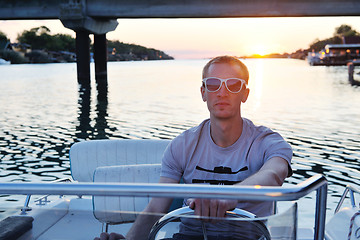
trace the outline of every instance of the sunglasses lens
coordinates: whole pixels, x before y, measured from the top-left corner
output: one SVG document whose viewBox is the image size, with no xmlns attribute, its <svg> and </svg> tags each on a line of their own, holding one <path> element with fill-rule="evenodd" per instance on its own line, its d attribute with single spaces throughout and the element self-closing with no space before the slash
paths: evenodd
<svg viewBox="0 0 360 240">
<path fill-rule="evenodd" d="M 230 91 L 236 93 L 240 91 L 242 87 L 242 82 L 238 79 L 228 79 L 226 83 L 227 83 L 227 86 Z"/>
<path fill-rule="evenodd" d="M 220 88 L 221 82 L 219 79 L 213 78 L 208 78 L 206 81 L 206 87 L 209 92 L 214 92 L 216 91 Z"/>
</svg>

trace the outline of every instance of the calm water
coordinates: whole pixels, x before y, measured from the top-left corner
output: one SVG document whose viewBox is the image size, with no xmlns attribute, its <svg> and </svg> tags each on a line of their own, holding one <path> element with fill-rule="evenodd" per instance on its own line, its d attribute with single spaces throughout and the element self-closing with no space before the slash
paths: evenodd
<svg viewBox="0 0 360 240">
<path fill-rule="evenodd" d="M 68 155 L 70 147 L 74 142 L 91 139 L 142 138 L 162 138 L 171 139 L 186 129 L 196 125 L 208 116 L 206 105 L 202 102 L 199 89 L 201 78 L 201 69 L 207 60 L 177 60 L 173 61 L 119 62 L 108 64 L 108 78 L 109 84 L 108 101 L 98 101 L 96 87 L 93 79 L 93 87 L 90 95 L 79 93 L 76 77 L 76 64 L 0 65 L 0 171 L 1 182 L 11 182 L 50 181 L 70 176 Z M 281 133 L 293 147 L 294 153 L 293 161 L 294 175 L 286 181 L 295 184 L 317 173 L 323 173 L 329 181 L 328 211 L 332 212 L 346 184 L 360 185 L 359 163 L 360 159 L 360 88 L 347 84 L 347 67 L 310 67 L 305 61 L 285 59 L 244 60 L 250 71 L 250 96 L 243 108 L 243 116 L 252 119 L 255 123 L 268 126 Z M 26 197 L 0 195 L 0 217 L 7 215 L 12 210 L 21 206 Z M 313 194 L 306 198 L 301 200 L 300 213 L 304 218 L 312 219 Z"/>
</svg>

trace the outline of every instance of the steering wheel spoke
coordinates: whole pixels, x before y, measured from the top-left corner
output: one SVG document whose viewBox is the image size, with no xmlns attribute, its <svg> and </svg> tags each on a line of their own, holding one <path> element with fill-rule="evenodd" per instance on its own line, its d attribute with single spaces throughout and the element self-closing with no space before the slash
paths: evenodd
<svg viewBox="0 0 360 240">
<path fill-rule="evenodd" d="M 253 214 L 245 210 L 236 208 L 235 209 L 227 211 L 226 214 L 227 217 L 233 218 L 235 219 L 231 221 L 241 222 L 242 221 L 251 224 L 252 228 L 256 231 L 256 236 L 260 236 L 254 239 L 268 240 L 272 239 L 271 238 L 270 234 L 267 228 L 263 222 L 259 220 L 256 220 L 256 215 Z M 171 212 L 165 215 L 156 222 L 152 228 L 148 240 L 155 240 L 156 236 L 157 236 L 159 231 L 167 224 L 174 221 L 178 221 L 180 218 L 187 217 L 194 215 L 194 211 L 188 207 L 182 207 Z M 204 222 L 202 222 L 201 225 L 204 240 L 211 240 L 207 233 L 206 227 Z M 253 239 L 255 238 L 250 238 Z"/>
</svg>

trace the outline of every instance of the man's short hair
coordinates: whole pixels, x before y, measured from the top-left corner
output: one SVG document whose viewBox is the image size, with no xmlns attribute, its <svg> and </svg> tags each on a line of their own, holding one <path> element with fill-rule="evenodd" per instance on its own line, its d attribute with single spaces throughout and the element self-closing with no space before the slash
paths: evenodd
<svg viewBox="0 0 360 240">
<path fill-rule="evenodd" d="M 243 72 L 243 77 L 246 82 L 248 82 L 249 77 L 249 73 L 247 68 L 245 64 L 237 58 L 232 56 L 228 56 L 226 55 L 224 56 L 219 56 L 212 59 L 204 66 L 202 74 L 202 77 L 205 78 L 207 73 L 209 69 L 212 64 L 223 63 L 233 65 L 238 65 L 241 69 Z"/>
</svg>

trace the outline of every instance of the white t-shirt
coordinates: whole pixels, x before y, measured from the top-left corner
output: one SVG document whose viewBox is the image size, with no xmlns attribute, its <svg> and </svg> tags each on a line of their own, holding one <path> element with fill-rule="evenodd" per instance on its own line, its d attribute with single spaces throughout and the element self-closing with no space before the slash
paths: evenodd
<svg viewBox="0 0 360 240">
<path fill-rule="evenodd" d="M 165 150 L 162 162 L 161 176 L 177 180 L 183 179 L 184 183 L 194 183 L 224 185 L 231 185 L 242 181 L 255 173 L 262 167 L 265 162 L 274 157 L 280 157 L 289 162 L 289 177 L 292 173 L 290 166 L 292 155 L 292 150 L 290 145 L 277 133 L 264 126 L 256 126 L 249 120 L 243 117 L 243 130 L 239 139 L 231 146 L 224 148 L 220 147 L 214 143 L 210 135 L 210 122 L 209 118 L 197 126 L 185 131 L 174 139 Z M 273 202 L 240 202 L 237 207 L 251 212 L 259 216 L 266 216 L 272 214 Z"/>
</svg>

